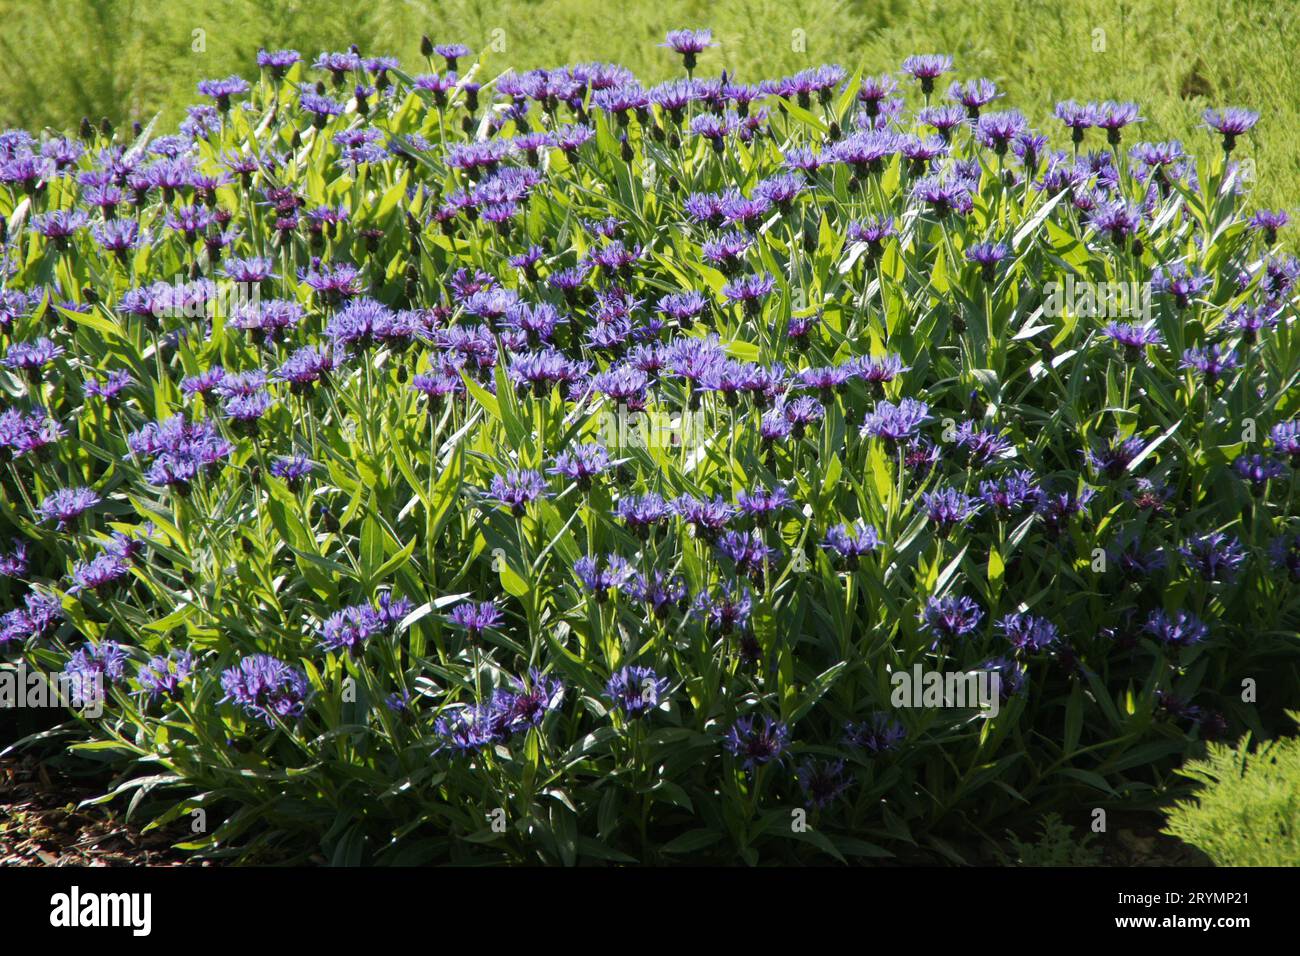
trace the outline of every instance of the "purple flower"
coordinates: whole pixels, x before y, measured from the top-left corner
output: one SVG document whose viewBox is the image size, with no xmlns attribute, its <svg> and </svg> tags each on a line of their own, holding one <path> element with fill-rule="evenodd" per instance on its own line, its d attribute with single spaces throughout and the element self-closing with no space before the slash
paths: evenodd
<svg viewBox="0 0 1300 956">
<path fill-rule="evenodd" d="M 1050 538 L 1059 537 L 1072 516 L 1080 514 L 1087 510 L 1088 504 L 1096 493 L 1090 488 L 1084 488 L 1081 493 L 1063 492 L 1055 494 L 1040 494 L 1037 509 Z"/>
<path fill-rule="evenodd" d="M 51 241 L 56 248 L 61 250 L 67 248 L 69 240 L 87 225 L 89 218 L 84 212 L 77 210 L 56 210 L 51 212 L 40 214 L 32 217 L 31 228 Z"/>
<path fill-rule="evenodd" d="M 607 682 L 605 690 L 615 709 L 620 709 L 629 718 L 637 718 L 658 708 L 661 697 L 668 692 L 669 682 L 668 678 L 660 678 L 652 668 L 638 666 L 627 666 L 614 673 Z"/>
<path fill-rule="evenodd" d="M 1145 553 L 1140 546 L 1140 541 L 1135 539 L 1124 546 L 1110 549 L 1108 553 L 1110 558 L 1117 566 L 1120 576 L 1126 580 L 1138 582 L 1148 578 L 1166 566 L 1165 552 L 1160 548 Z"/>
<path fill-rule="evenodd" d="M 1012 110 L 981 115 L 976 123 L 975 138 L 982 145 L 993 150 L 999 157 L 1008 151 L 1013 140 L 1027 129 L 1027 122 L 1024 116 L 1017 111 Z"/>
<path fill-rule="evenodd" d="M 328 347 L 304 346 L 288 356 L 277 370 L 271 374 L 275 378 L 288 383 L 291 391 L 297 394 L 308 394 L 314 385 L 324 379 L 337 366 L 332 352 Z"/>
<path fill-rule="evenodd" d="M 635 574 L 623 582 L 622 590 L 630 597 L 645 604 L 657 620 L 663 620 L 674 607 L 684 607 L 689 594 L 680 577 L 671 577 L 657 571 L 652 576 Z"/>
<path fill-rule="evenodd" d="M 83 514 L 98 506 L 102 500 L 100 496 L 87 486 L 56 490 L 48 495 L 37 508 L 37 513 L 41 521 L 53 521 L 61 531 Z"/>
<path fill-rule="evenodd" d="M 982 467 L 1008 455 L 1012 447 L 1011 442 L 991 431 L 977 428 L 973 421 L 964 421 L 956 432 L 954 440 L 957 446 L 966 450 L 972 467 Z"/>
<path fill-rule="evenodd" d="M 672 501 L 671 505 L 674 512 L 687 524 L 693 527 L 696 533 L 702 537 L 712 541 L 736 514 L 736 509 L 717 495 L 712 499 L 700 499 L 690 495 L 682 495 Z"/>
<path fill-rule="evenodd" d="M 1171 615 L 1160 609 L 1151 612 L 1142 629 L 1161 643 L 1173 647 L 1186 647 L 1201 642 L 1208 636 L 1209 627 L 1192 614 L 1181 610 Z"/>
<path fill-rule="evenodd" d="M 763 714 L 757 720 L 752 715 L 739 718 L 726 734 L 724 745 L 727 751 L 741 760 L 742 767 L 752 770 L 760 766 L 780 759 L 790 740 L 788 726 Z"/>
<path fill-rule="evenodd" d="M 510 678 L 511 688 L 497 690 L 492 697 L 493 727 L 495 738 L 504 740 L 515 734 L 540 725 L 548 712 L 557 708 L 562 701 L 565 686 L 558 680 L 546 676 L 534 668 L 526 681 Z"/>
<path fill-rule="evenodd" d="M 728 531 L 721 535 L 717 542 L 718 551 L 732 562 L 737 574 L 761 574 L 767 563 L 777 557 L 777 551 L 766 545 L 760 530 L 756 529 L 750 532 L 738 531 Z"/>
<path fill-rule="evenodd" d="M 669 48 L 680 54 L 697 54 L 718 44 L 713 42 L 711 30 L 705 29 L 698 30 L 686 29 L 668 31 L 665 41 L 658 46 Z M 692 68 L 693 64 L 688 63 L 688 68 Z"/>
<path fill-rule="evenodd" d="M 241 76 L 233 75 L 224 79 L 203 80 L 198 83 L 198 92 L 215 100 L 220 111 L 228 111 L 230 107 L 230 99 L 234 96 L 243 95 L 249 91 L 249 84 Z"/>
<path fill-rule="evenodd" d="M 1263 233 L 1265 243 L 1271 246 L 1277 241 L 1277 232 L 1290 222 L 1290 215 L 1285 210 L 1257 210 L 1248 222 L 1251 228 Z"/>
<path fill-rule="evenodd" d="M 1210 286 L 1213 281 L 1211 276 L 1195 274 L 1183 263 L 1177 263 L 1168 267 L 1158 266 L 1153 270 L 1151 285 L 1153 291 L 1167 294 L 1173 297 L 1177 308 L 1184 309 L 1188 307 L 1192 298 Z"/>
<path fill-rule="evenodd" d="M 314 463 L 306 456 L 296 455 L 287 457 L 280 457 L 274 460 L 269 467 L 270 474 L 283 480 L 290 488 L 296 490 L 301 484 L 303 479 L 310 475 L 314 467 Z"/>
<path fill-rule="evenodd" d="M 1136 235 L 1143 219 L 1140 210 L 1122 201 L 1099 203 L 1092 211 L 1088 221 L 1097 232 L 1107 234 L 1116 246 L 1123 248 L 1129 237 Z"/>
<path fill-rule="evenodd" d="M 24 577 L 28 572 L 29 552 L 28 545 L 22 541 L 12 541 L 12 550 L 5 552 L 0 552 L 0 576 L 16 578 Z"/>
<path fill-rule="evenodd" d="M 929 597 L 921 619 L 923 629 L 935 636 L 934 647 L 945 641 L 949 641 L 971 633 L 977 628 L 985 613 L 973 599 L 965 596 L 948 595 L 942 598 Z"/>
<path fill-rule="evenodd" d="M 1278 315 L 1272 311 L 1270 307 L 1253 307 L 1244 305 L 1228 313 L 1225 321 L 1228 326 L 1241 333 L 1244 341 L 1248 344 L 1252 344 L 1256 342 L 1261 331 L 1265 329 L 1275 327 L 1279 320 Z"/>
<path fill-rule="evenodd" d="M 968 81 L 964 84 L 954 81 L 949 87 L 947 93 L 948 98 L 962 105 L 967 110 L 967 116 L 973 119 L 978 118 L 981 108 L 1003 95 L 998 92 L 994 83 L 987 79 L 981 78 Z"/>
<path fill-rule="evenodd" d="M 824 417 L 825 411 L 821 403 L 811 396 L 803 396 L 778 406 L 791 426 L 795 438 L 801 438 L 807 426 L 814 424 Z"/>
<path fill-rule="evenodd" d="M 1099 474 L 1113 480 L 1121 477 L 1144 447 L 1144 440 L 1136 435 L 1125 439 L 1114 437 L 1107 444 L 1084 450 L 1084 455 L 1089 465 Z"/>
<path fill-rule="evenodd" d="M 143 692 L 148 694 L 152 700 L 161 697 L 176 698 L 180 697 L 180 687 L 193 675 L 194 663 L 192 654 L 186 650 L 174 650 L 165 655 L 157 655 L 151 658 L 148 663 L 140 666 L 137 672 L 137 680 Z"/>
<path fill-rule="evenodd" d="M 1121 131 L 1131 124 L 1145 122 L 1139 114 L 1139 108 L 1137 104 L 1129 102 L 1117 102 L 1108 100 L 1096 107 L 1095 114 L 1095 124 L 1098 128 L 1106 130 L 1109 145 L 1118 146 L 1121 141 Z"/>
<path fill-rule="evenodd" d="M 22 642 L 35 638 L 40 638 L 50 631 L 64 615 L 60 599 L 54 596 L 32 591 L 24 597 L 24 606 L 9 611 L 0 616 L 0 649 L 12 642 Z"/>
<path fill-rule="evenodd" d="M 875 755 L 886 753 L 896 750 L 908 734 L 905 727 L 886 713 L 874 713 L 862 722 L 847 722 L 844 726 L 844 743 L 851 748 Z"/>
<path fill-rule="evenodd" d="M 277 78 L 282 78 L 289 68 L 301 60 L 300 54 L 293 50 L 280 50 L 268 51 L 260 48 L 256 56 L 256 61 L 259 67 L 266 68 Z"/>
<path fill-rule="evenodd" d="M 686 292 L 669 294 L 660 299 L 658 305 L 658 311 L 667 317 L 676 321 L 686 329 L 707 310 L 708 301 L 701 293 L 694 291 Z"/>
<path fill-rule="evenodd" d="M 993 282 L 996 278 L 996 266 L 1010 254 L 1008 248 L 1004 243 L 983 242 L 972 245 L 964 252 L 967 260 L 980 266 L 983 279 L 988 282 Z"/>
<path fill-rule="evenodd" d="M 324 621 L 318 632 L 321 646 L 325 651 L 346 652 L 355 657 L 359 657 L 367 640 L 375 635 L 392 633 L 396 627 L 410 611 L 411 603 L 405 599 L 393 599 L 391 593 L 385 592 L 374 606 L 368 601 L 342 609 L 333 614 Z"/>
<path fill-rule="evenodd" d="M 756 314 L 762 300 L 770 294 L 775 286 L 775 279 L 769 274 L 746 276 L 726 283 L 721 290 L 723 296 L 729 303 L 740 304 L 749 314 Z"/>
<path fill-rule="evenodd" d="M 285 662 L 270 655 L 256 654 L 244 658 L 237 664 L 223 671 L 220 680 L 225 696 L 221 701 L 237 703 L 248 716 L 258 718 L 271 727 L 279 720 L 302 716 L 309 687 L 306 675 Z"/>
<path fill-rule="evenodd" d="M 1288 470 L 1285 463 L 1279 459 L 1261 454 L 1252 454 L 1239 456 L 1233 463 L 1233 469 L 1237 475 L 1251 484 L 1252 492 L 1256 497 L 1264 495 L 1268 480 L 1284 477 Z"/>
<path fill-rule="evenodd" d="M 127 252 L 140 246 L 148 239 L 147 234 L 141 232 L 138 221 L 131 219 L 113 219 L 103 223 L 93 225 L 91 231 L 96 242 L 106 251 L 124 257 Z"/>
<path fill-rule="evenodd" d="M 490 703 L 470 706 L 462 706 L 447 710 L 435 720 L 434 731 L 449 747 L 463 754 L 475 752 L 498 740 L 497 709 Z"/>
<path fill-rule="evenodd" d="M 936 130 L 942 139 L 946 141 L 950 139 L 953 130 L 961 126 L 967 120 L 968 115 L 961 107 L 949 105 L 926 107 L 918 112 L 917 117 L 919 122 Z"/>
<path fill-rule="evenodd" d="M 226 399 L 222 409 L 228 417 L 242 427 L 250 428 L 268 412 L 272 402 L 270 394 L 262 388 L 248 393 L 236 394 Z"/>
<path fill-rule="evenodd" d="M 694 615 L 704 620 L 708 626 L 724 634 L 741 631 L 747 627 L 752 611 L 752 595 L 747 587 L 735 586 L 730 582 L 723 582 L 715 595 L 705 591 L 700 592 L 696 597 L 693 609 Z"/>
<path fill-rule="evenodd" d="M 901 69 L 919 81 L 923 93 L 928 97 L 933 90 L 936 78 L 953 70 L 953 61 L 951 56 L 936 54 L 912 55 L 905 59 Z"/>
<path fill-rule="evenodd" d="M 1098 124 L 1099 116 L 1095 104 L 1080 104 L 1072 100 L 1056 103 L 1054 114 L 1071 132 L 1073 142 L 1077 145 L 1083 141 L 1084 132 Z"/>
<path fill-rule="evenodd" d="M 1031 471 L 1022 470 L 999 480 L 982 480 L 979 487 L 979 497 L 1000 520 L 1008 519 L 1023 509 L 1033 507 L 1039 499 L 1040 491 L 1035 482 L 1035 477 Z"/>
<path fill-rule="evenodd" d="M 937 177 L 931 176 L 918 181 L 913 187 L 913 195 L 931 207 L 935 216 L 942 219 L 951 211 L 963 216 L 972 210 L 973 204 L 969 186 L 964 182 L 947 183 Z"/>
<path fill-rule="evenodd" d="M 839 555 L 850 568 L 855 567 L 859 558 L 876 551 L 880 544 L 878 533 L 874 526 L 859 521 L 852 525 L 841 523 L 828 528 L 821 547 Z"/>
<path fill-rule="evenodd" d="M 887 400 L 880 400 L 873 410 L 865 416 L 864 423 L 861 430 L 863 435 L 877 437 L 892 445 L 908 440 L 916 435 L 921 425 L 930 419 L 928 404 L 909 398 L 904 398 L 896 405 Z"/>
<path fill-rule="evenodd" d="M 73 594 L 83 591 L 103 591 L 130 574 L 130 564 L 118 555 L 105 552 L 88 561 L 74 563 L 71 574 L 72 584 L 68 593 Z"/>
<path fill-rule="evenodd" d="M 1163 338 L 1159 329 L 1133 324 L 1110 322 L 1102 333 L 1122 347 L 1127 361 L 1134 362 L 1141 360 L 1144 349 L 1149 346 L 1158 347 L 1163 344 Z"/>
<path fill-rule="evenodd" d="M 758 487 L 754 492 L 742 491 L 737 496 L 737 504 L 743 513 L 752 517 L 759 526 L 765 526 L 772 515 L 790 506 L 793 502 L 784 486 L 778 485 L 770 489 Z"/>
<path fill-rule="evenodd" d="M 859 357 L 851 360 L 857 376 L 879 393 L 884 385 L 894 380 L 910 368 L 903 365 L 900 356 L 893 354 L 888 354 L 881 357 Z"/>
<path fill-rule="evenodd" d="M 823 155 L 825 161 L 844 164 L 852 167 L 854 177 L 861 180 L 884 169 L 885 161 L 901 149 L 903 141 L 897 134 L 887 130 L 868 130 L 853 134 L 828 148 Z"/>
<path fill-rule="evenodd" d="M 464 44 L 457 43 L 455 44 L 438 44 L 433 47 L 433 52 L 444 59 L 448 70 L 455 71 L 457 67 L 457 60 L 474 55 L 472 49 Z"/>
<path fill-rule="evenodd" d="M 1259 114 L 1246 109 L 1231 107 L 1222 110 L 1207 109 L 1203 115 L 1206 126 L 1211 129 L 1220 133 L 1223 140 L 1223 148 L 1225 152 L 1230 152 L 1234 149 L 1237 137 L 1243 135 L 1254 127 L 1259 118 Z"/>
<path fill-rule="evenodd" d="M 1185 350 L 1180 364 L 1180 368 L 1196 370 L 1201 373 L 1207 386 L 1213 387 L 1226 373 L 1240 367 L 1240 360 L 1235 350 L 1224 350 L 1217 344 L 1202 348 L 1190 348 Z"/>
<path fill-rule="evenodd" d="M 19 370 L 35 375 L 39 370 L 55 361 L 65 350 L 47 338 L 42 337 L 29 342 L 19 342 L 10 346 L 3 360 L 3 364 L 10 369 Z"/>
<path fill-rule="evenodd" d="M 1060 637 L 1059 632 L 1055 625 L 1043 618 L 1028 614 L 1016 612 L 1007 615 L 997 622 L 997 626 L 1012 646 L 1018 651 L 1034 653 L 1039 652 L 1057 643 Z"/>
<path fill-rule="evenodd" d="M 1292 468 L 1300 468 L 1300 419 L 1295 419 L 1279 423 L 1273 426 L 1270 435 L 1273 446 L 1277 451 L 1290 457 Z"/>
<path fill-rule="evenodd" d="M 493 476 L 489 492 L 490 498 L 509 507 L 513 515 L 519 517 L 525 514 L 529 504 L 547 496 L 548 490 L 546 480 L 540 472 L 530 469 L 509 470 L 506 474 Z"/>
<path fill-rule="evenodd" d="M 1178 549 L 1192 570 L 1196 571 L 1203 581 L 1231 581 L 1246 559 L 1246 552 L 1239 540 L 1222 532 L 1211 532 L 1190 537 L 1185 544 Z"/>
<path fill-rule="evenodd" d="M 121 392 L 135 384 L 135 380 L 127 370 L 119 369 L 110 372 L 103 380 L 92 378 L 86 381 L 84 387 L 84 394 L 88 397 L 98 397 L 103 399 L 105 403 L 111 405 L 115 403 Z"/>
<path fill-rule="evenodd" d="M 466 601 L 456 606 L 448 616 L 450 622 L 465 629 L 471 639 L 478 639 L 485 630 L 498 628 L 504 620 L 504 616 L 498 607 L 491 602 L 480 602 Z"/>
<path fill-rule="evenodd" d="M 843 776 L 845 766 L 844 761 L 824 761 L 808 760 L 801 765 L 796 774 L 797 781 L 804 794 L 806 803 L 811 808 L 820 809 L 830 805 L 848 788 L 849 783 Z"/>
<path fill-rule="evenodd" d="M 608 554 L 605 559 L 603 565 L 595 557 L 583 556 L 574 563 L 574 571 L 586 590 L 596 596 L 598 601 L 604 601 L 611 590 L 620 589 L 630 580 L 634 572 L 626 560 L 616 554 Z"/>
<path fill-rule="evenodd" d="M 620 498 L 615 509 L 616 516 L 626 524 L 631 531 L 639 537 L 645 537 L 653 526 L 663 522 L 671 512 L 671 508 L 661 496 L 652 492 L 638 496 L 634 495 Z"/>
<path fill-rule="evenodd" d="M 979 665 L 977 671 L 988 672 L 996 678 L 1000 700 L 1004 701 L 1021 692 L 1024 688 L 1026 681 L 1026 673 L 1024 665 L 1012 658 L 999 656 L 990 659 Z"/>
<path fill-rule="evenodd" d="M 554 465 L 548 473 L 559 475 L 577 482 L 580 488 L 589 488 L 594 478 L 609 470 L 612 465 L 607 449 L 602 445 L 593 443 L 576 446 L 557 455 Z"/>
<path fill-rule="evenodd" d="M 71 684 L 75 699 L 79 702 L 88 703 L 102 700 L 104 683 L 120 680 L 123 676 L 128 656 L 117 642 L 109 640 L 96 643 L 88 643 L 71 655 L 63 672 Z"/>
<path fill-rule="evenodd" d="M 978 509 L 978 503 L 966 494 L 954 488 L 947 487 L 924 493 L 921 497 L 927 512 L 928 520 L 935 525 L 936 533 L 941 537 L 947 537 L 955 526 L 973 515 Z"/>
</svg>

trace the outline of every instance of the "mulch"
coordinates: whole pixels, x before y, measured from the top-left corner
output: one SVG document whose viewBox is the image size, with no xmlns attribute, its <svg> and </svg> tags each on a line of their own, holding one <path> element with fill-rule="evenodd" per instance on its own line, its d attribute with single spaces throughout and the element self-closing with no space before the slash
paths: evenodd
<svg viewBox="0 0 1300 956">
<path fill-rule="evenodd" d="M 159 831 L 142 834 L 137 826 L 125 822 L 112 807 L 101 805 L 78 809 L 79 802 L 98 794 L 30 755 L 0 757 L 0 866 L 84 866 L 88 867 L 193 865 L 186 855 L 170 847 L 179 836 Z"/>
</svg>

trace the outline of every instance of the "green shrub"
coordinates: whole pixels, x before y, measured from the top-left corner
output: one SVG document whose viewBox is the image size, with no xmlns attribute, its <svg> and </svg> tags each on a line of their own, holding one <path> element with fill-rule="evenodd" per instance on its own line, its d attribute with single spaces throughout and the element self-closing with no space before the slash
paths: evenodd
<svg viewBox="0 0 1300 956">
<path fill-rule="evenodd" d="M 1189 762 L 1179 773 L 1203 784 L 1194 799 L 1179 802 L 1169 815 L 1166 832 L 1200 848 L 1219 866 L 1300 866 L 1300 737 L 1289 737 L 1267 742 L 1251 750 L 1248 735 L 1234 747 L 1210 743 L 1205 759 Z M 1291 714 L 1300 722 L 1300 713 Z"/>
</svg>

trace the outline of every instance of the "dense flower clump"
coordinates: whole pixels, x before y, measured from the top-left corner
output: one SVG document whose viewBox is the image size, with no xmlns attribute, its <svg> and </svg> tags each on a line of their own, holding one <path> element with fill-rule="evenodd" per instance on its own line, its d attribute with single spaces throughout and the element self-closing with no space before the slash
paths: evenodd
<svg viewBox="0 0 1300 956">
<path fill-rule="evenodd" d="M 716 43 L 708 30 L 678 30 L 662 44 L 687 75 L 649 88 L 619 65 L 598 62 L 484 78 L 469 47 L 428 42 L 416 67 L 363 52 L 260 51 L 257 77 L 206 80 L 180 131 L 82 129 L 79 138 L 0 132 L 0 504 L 0 651 L 105 689 L 105 716 L 76 730 L 179 791 L 168 815 L 211 800 L 228 822 L 205 839 L 308 832 L 394 860 L 656 860 L 691 851 L 732 859 L 883 856 L 951 827 L 1105 786 L 1118 799 L 1147 790 L 1197 741 L 1266 719 L 1241 708 L 1240 681 L 1268 673 L 1283 704 L 1300 650 L 1296 261 L 1275 245 L 1286 214 L 1247 208 L 1236 162 L 1259 116 L 1232 107 L 1205 113 L 1221 149 L 1198 159 L 1178 141 L 1145 141 L 1139 104 L 1062 102 L 1040 131 L 988 79 L 959 77 L 952 57 L 922 54 L 879 76 L 828 65 L 765 81 L 704 75 Z M 993 682 L 991 697 L 962 702 L 898 688 L 926 672 Z M 807 807 L 815 829 L 791 832 L 789 807 Z"/>
</svg>

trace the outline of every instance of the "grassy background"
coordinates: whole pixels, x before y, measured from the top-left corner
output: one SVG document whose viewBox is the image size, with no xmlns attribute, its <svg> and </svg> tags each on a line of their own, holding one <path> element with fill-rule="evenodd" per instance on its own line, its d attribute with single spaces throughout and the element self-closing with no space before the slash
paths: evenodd
<svg viewBox="0 0 1300 956">
<path fill-rule="evenodd" d="M 747 81 L 833 60 L 853 69 L 862 61 L 873 71 L 895 70 L 909 52 L 946 52 L 955 55 L 960 77 L 991 77 L 1035 123 L 1056 134 L 1049 110 L 1059 98 L 1121 98 L 1139 101 L 1149 121 L 1146 138 L 1177 137 L 1198 152 L 1211 147 L 1208 133 L 1193 130 L 1206 105 L 1248 105 L 1264 117 L 1239 156 L 1255 159 L 1255 204 L 1290 209 L 1300 196 L 1300 156 L 1289 139 L 1300 122 L 1300 70 L 1293 69 L 1300 32 L 1293 5 L 1272 0 L 886 0 L 659 0 L 624 5 L 601 0 L 373 0 L 358 4 L 334 0 L 168 0 L 0 0 L 0 124 L 67 129 L 85 115 L 125 122 L 161 114 L 169 121 L 179 118 L 199 79 L 239 72 L 251 76 L 258 47 L 294 46 L 307 57 L 356 42 L 364 53 L 390 53 L 415 66 L 421 33 L 487 50 L 487 70 L 553 66 L 577 60 L 612 59 L 631 67 L 647 82 L 678 75 L 677 58 L 655 46 L 670 27 L 711 26 L 723 46 L 702 58 L 705 71 L 724 65 Z"/>
</svg>

